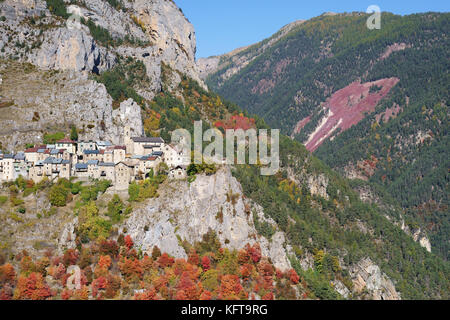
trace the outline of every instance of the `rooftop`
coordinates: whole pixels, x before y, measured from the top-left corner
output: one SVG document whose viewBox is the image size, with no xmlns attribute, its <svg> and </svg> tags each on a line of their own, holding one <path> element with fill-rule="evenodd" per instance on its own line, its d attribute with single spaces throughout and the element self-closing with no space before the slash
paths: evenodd
<svg viewBox="0 0 450 320">
<path fill-rule="evenodd" d="M 64 138 L 64 139 L 59 140 L 55 143 L 60 144 L 72 144 L 76 143 L 76 142 L 68 138 Z"/>
<path fill-rule="evenodd" d="M 98 150 L 84 150 L 83 153 L 87 155 L 90 154 L 98 154 L 101 152 Z"/>
<path fill-rule="evenodd" d="M 164 140 L 160 137 L 132 137 L 133 142 L 144 143 L 164 143 Z"/>
<path fill-rule="evenodd" d="M 87 164 L 83 163 L 77 163 L 75 166 L 76 170 L 83 170 L 83 169 L 87 170 L 88 166 Z"/>
</svg>

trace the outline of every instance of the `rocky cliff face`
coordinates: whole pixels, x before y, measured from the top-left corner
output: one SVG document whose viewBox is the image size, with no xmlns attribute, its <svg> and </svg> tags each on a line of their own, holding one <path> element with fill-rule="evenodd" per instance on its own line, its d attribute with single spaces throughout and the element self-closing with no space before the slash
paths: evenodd
<svg viewBox="0 0 450 320">
<path fill-rule="evenodd" d="M 376 300 L 400 300 L 400 294 L 396 290 L 394 285 L 390 279 L 385 274 L 381 272 L 380 268 L 376 265 L 368 258 L 362 260 L 350 269 L 350 272 L 354 286 L 354 290 L 360 294 L 364 292 L 369 295 L 370 298 Z"/>
<path fill-rule="evenodd" d="M 277 231 L 269 240 L 257 234 L 253 221 L 253 214 L 257 214 L 261 221 L 267 221 L 276 229 L 276 224 L 271 219 L 265 218 L 261 207 L 244 198 L 241 186 L 232 176 L 229 167 L 221 168 L 215 175 L 210 176 L 200 175 L 190 184 L 186 181 L 171 181 L 160 187 L 159 191 L 159 198 L 150 200 L 134 211 L 130 217 L 118 231 L 125 231 L 131 235 L 137 247 L 141 247 L 144 252 L 149 251 L 150 255 L 154 246 L 158 246 L 161 250 L 179 258 L 186 258 L 187 254 L 181 245 L 183 240 L 193 243 L 201 241 L 202 237 L 210 230 L 215 232 L 224 248 L 242 249 L 246 244 L 260 243 L 263 256 L 270 257 L 275 266 L 281 270 L 286 270 L 290 268 L 290 263 L 287 256 L 293 252 L 283 232 Z"/>
<path fill-rule="evenodd" d="M 143 1 L 123 1 L 121 9 L 114 8 L 105 0 L 86 0 L 73 11 L 73 6 L 67 11 L 75 12 L 86 21 L 91 21 L 97 26 L 103 28 L 116 43 L 106 46 L 96 39 L 86 24 L 68 24 L 66 20 L 51 14 L 44 0 L 25 0 L 21 1 L 5 0 L 0 5 L 0 31 L 0 59 L 4 59 L 0 73 L 3 83 L 0 87 L 0 101 L 5 112 L 0 117 L 0 140 L 5 141 L 8 148 L 12 149 L 27 142 L 39 142 L 44 132 L 53 128 L 64 129 L 69 123 L 79 123 L 83 128 L 81 137 L 89 139 L 107 139 L 117 142 L 121 124 L 128 121 L 137 132 L 142 132 L 140 109 L 130 101 L 123 102 L 126 106 L 113 112 L 111 105 L 112 101 L 104 86 L 88 79 L 89 74 L 106 72 L 115 66 L 118 56 L 143 61 L 149 81 L 137 90 L 145 99 L 152 99 L 161 89 L 161 64 L 163 63 L 203 84 L 198 76 L 195 61 L 196 42 L 194 28 L 172 1 L 161 0 Z M 19 69 L 29 69 L 30 73 L 22 74 Z M 24 63 L 30 63 L 38 69 L 30 68 Z M 11 59 L 18 61 L 12 65 Z"/>
<path fill-rule="evenodd" d="M 137 134 L 142 134 L 142 123 L 140 107 L 131 99 L 122 102 L 117 110 L 113 110 L 111 98 L 103 85 L 88 79 L 87 75 L 71 71 L 43 71 L 28 64 L 0 61 L 0 73 L 2 74 L 1 99 L 6 107 L 3 107 L 0 116 L 0 139 L 7 150 L 21 150 L 26 143 L 42 143 L 43 133 L 54 130 L 68 130 L 72 124 L 76 125 L 80 132 L 80 137 L 84 139 L 106 139 L 118 144 L 122 142 L 123 126 L 127 125 L 134 129 Z"/>
</svg>

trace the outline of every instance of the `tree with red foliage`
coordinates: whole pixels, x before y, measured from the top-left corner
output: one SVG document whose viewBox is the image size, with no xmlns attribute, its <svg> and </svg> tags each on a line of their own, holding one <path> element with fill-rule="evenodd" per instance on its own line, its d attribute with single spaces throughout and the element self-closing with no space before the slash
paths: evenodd
<svg viewBox="0 0 450 320">
<path fill-rule="evenodd" d="M 177 295 L 177 300 L 198 300 L 202 291 L 202 289 L 201 284 L 196 284 L 192 279 L 191 275 L 187 272 L 185 270 L 181 276 L 178 282 L 177 287 L 178 290 Z"/>
<path fill-rule="evenodd" d="M 158 258 L 157 263 L 160 268 L 162 268 L 171 267 L 174 263 L 174 258 L 170 257 L 167 253 L 164 253 Z"/>
<path fill-rule="evenodd" d="M 252 246 L 251 246 L 247 244 L 246 249 L 251 258 L 254 263 L 258 263 L 261 259 L 261 249 L 258 243 L 256 243 Z"/>
<path fill-rule="evenodd" d="M 202 261 L 202 265 L 203 269 L 205 272 L 208 271 L 211 267 L 211 261 L 209 257 L 205 255 L 204 257 L 203 255 Z"/>
<path fill-rule="evenodd" d="M 287 273 L 288 276 L 290 281 L 294 284 L 298 284 L 300 279 L 300 278 L 297 273 L 294 269 L 290 269 Z"/>
<path fill-rule="evenodd" d="M 14 293 L 12 286 L 8 283 L 3 286 L 3 287 L 0 291 L 0 300 L 11 300 L 13 297 L 13 291 Z"/>
<path fill-rule="evenodd" d="M 159 300 L 157 294 L 156 290 L 153 288 L 149 290 L 145 290 L 144 292 L 140 293 L 136 293 L 133 298 L 135 299 L 133 300 Z"/>
<path fill-rule="evenodd" d="M 192 264 L 193 265 L 198 265 L 200 260 L 198 255 L 194 249 L 193 248 L 190 252 L 189 256 L 188 257 L 188 263 Z"/>
<path fill-rule="evenodd" d="M 268 292 L 268 293 L 264 295 L 261 299 L 264 300 L 274 300 L 274 294 L 272 292 Z"/>
<path fill-rule="evenodd" d="M 41 273 L 32 272 L 28 277 L 24 275 L 20 276 L 18 280 L 17 286 L 14 294 L 14 298 L 20 300 L 30 299 L 33 300 L 43 300 L 48 298 L 52 296 L 50 289 L 44 280 L 44 279 Z"/>
<path fill-rule="evenodd" d="M 130 259 L 126 257 L 124 257 L 119 263 L 119 267 L 122 274 L 126 279 L 129 282 L 137 282 L 142 279 L 144 271 L 141 264 L 140 260 L 136 259 Z"/>
<path fill-rule="evenodd" d="M 99 247 L 99 253 L 104 255 L 108 255 L 112 257 L 117 257 L 117 256 L 119 252 L 119 246 L 117 242 L 113 240 L 102 240 Z"/>
<path fill-rule="evenodd" d="M 133 247 L 134 243 L 130 235 L 126 235 L 124 239 L 125 245 L 128 249 L 129 250 Z"/>
<path fill-rule="evenodd" d="M 61 298 L 64 300 L 68 300 L 72 297 L 73 291 L 67 288 L 66 288 L 62 290 L 61 294 Z"/>
<path fill-rule="evenodd" d="M 79 253 L 77 250 L 73 249 L 67 249 L 64 254 L 62 259 L 63 263 L 66 267 L 68 267 L 77 263 L 79 255 Z"/>
<path fill-rule="evenodd" d="M 101 298 L 102 296 L 103 295 L 99 295 L 99 290 L 104 290 L 107 288 L 108 282 L 107 278 L 103 276 L 100 277 L 92 281 L 91 287 L 92 291 L 92 296 L 95 298 Z"/>
</svg>

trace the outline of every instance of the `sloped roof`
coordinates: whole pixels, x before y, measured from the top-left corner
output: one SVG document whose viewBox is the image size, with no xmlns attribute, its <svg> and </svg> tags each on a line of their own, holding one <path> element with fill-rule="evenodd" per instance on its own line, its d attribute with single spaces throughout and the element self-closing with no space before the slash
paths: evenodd
<svg viewBox="0 0 450 320">
<path fill-rule="evenodd" d="M 134 142 L 145 143 L 164 143 L 164 140 L 160 137 L 133 137 L 131 138 Z"/>
<path fill-rule="evenodd" d="M 76 143 L 76 142 L 68 138 L 66 138 L 56 141 L 56 143 L 61 144 L 61 143 L 68 144 L 72 144 Z"/>
<path fill-rule="evenodd" d="M 84 163 L 77 163 L 75 166 L 75 167 L 77 170 L 86 169 L 86 170 L 88 169 L 88 165 Z"/>
</svg>

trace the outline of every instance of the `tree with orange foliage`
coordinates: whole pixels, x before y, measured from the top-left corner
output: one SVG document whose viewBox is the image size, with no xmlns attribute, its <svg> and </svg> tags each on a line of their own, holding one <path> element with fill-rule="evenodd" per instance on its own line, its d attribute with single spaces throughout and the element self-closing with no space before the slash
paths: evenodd
<svg viewBox="0 0 450 320">
<path fill-rule="evenodd" d="M 248 281 L 250 278 L 254 270 L 254 266 L 250 264 L 247 263 L 240 267 L 240 273 L 244 281 Z"/>
<path fill-rule="evenodd" d="M 250 258 L 250 255 L 248 249 L 249 245 L 247 244 L 245 248 L 240 250 L 238 254 L 238 263 L 241 265 L 243 265 L 249 262 Z"/>
<path fill-rule="evenodd" d="M 52 296 L 52 292 L 44 280 L 42 274 L 33 272 L 28 276 L 22 275 L 19 277 L 16 289 L 14 293 L 14 299 L 21 300 L 31 299 L 32 300 L 43 300 L 48 298 Z"/>
<path fill-rule="evenodd" d="M 10 284 L 13 286 L 16 280 L 16 273 L 14 268 L 11 264 L 7 263 L 2 266 L 0 266 L 0 285 Z"/>
<path fill-rule="evenodd" d="M 108 255 L 103 255 L 99 257 L 99 260 L 97 264 L 100 268 L 103 268 L 107 270 L 110 268 L 112 261 L 111 257 Z"/>
<path fill-rule="evenodd" d="M 205 290 L 201 293 L 200 298 L 200 300 L 210 300 L 212 299 L 212 295 L 210 291 L 206 290 Z"/>
<path fill-rule="evenodd" d="M 236 275 L 224 275 L 221 279 L 219 298 L 225 300 L 235 300 L 239 299 L 239 295 L 243 289 L 242 285 L 240 284 L 240 280 L 238 276 Z"/>
</svg>

